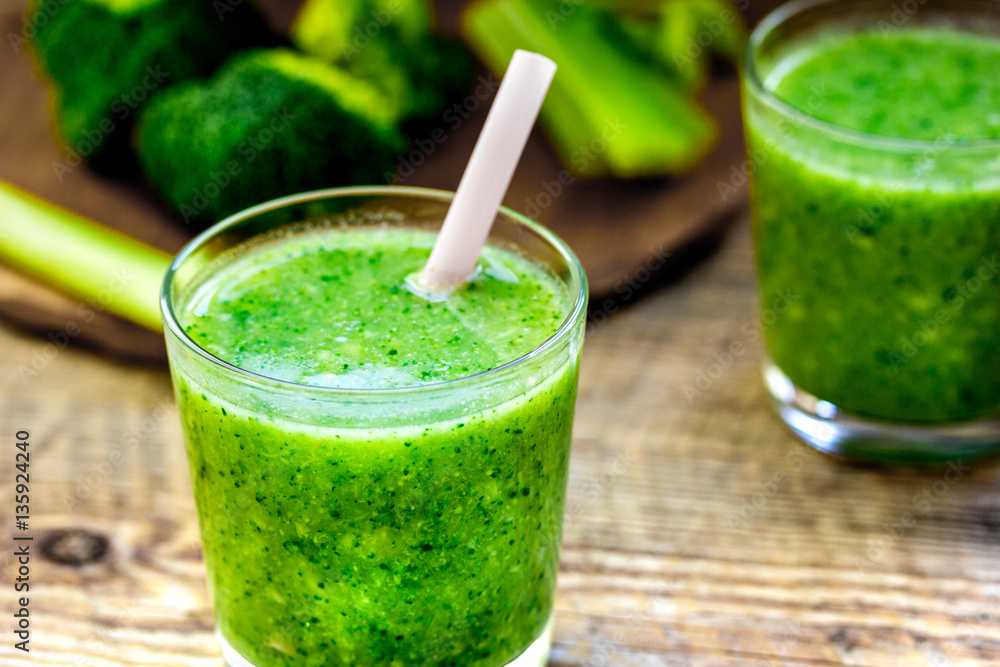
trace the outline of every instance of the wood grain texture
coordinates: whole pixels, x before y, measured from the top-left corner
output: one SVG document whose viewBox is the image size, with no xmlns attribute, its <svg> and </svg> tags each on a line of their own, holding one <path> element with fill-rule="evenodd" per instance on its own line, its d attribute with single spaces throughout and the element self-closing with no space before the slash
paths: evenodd
<svg viewBox="0 0 1000 667">
<path fill-rule="evenodd" d="M 593 318 L 585 344 L 557 605 L 554 667 L 734 666 L 741 665 L 963 666 L 1000 665 L 1000 466 L 985 461 L 946 477 L 944 471 L 889 471 L 844 465 L 807 449 L 786 432 L 767 405 L 759 376 L 760 350 L 752 335 L 757 321 L 749 227 L 743 220 L 718 253 L 668 289 L 644 289 L 613 316 Z M 73 529 L 108 539 L 108 551 L 96 562 L 75 565 L 35 556 L 32 573 L 32 654 L 16 654 L 6 638 L 0 646 L 0 664 L 16 667 L 47 665 L 167 665 L 220 667 L 178 421 L 166 370 L 134 368 L 74 349 L 60 350 L 25 380 L 18 371 L 45 355 L 46 342 L 0 327 L 0 436 L 4 443 L 0 498 L 11 498 L 13 432 L 23 428 L 32 431 L 32 530 L 37 542 Z M 0 529 L 4 579 L 0 587 L 0 630 L 11 621 L 10 513 Z M 689 403 L 683 394 L 737 340 L 748 349 Z"/>
<path fill-rule="evenodd" d="M 594 303 L 583 362 L 557 605 L 554 667 L 750 666 L 895 666 L 968 667 L 1000 664 L 1000 466 L 986 461 L 947 476 L 945 471 L 890 471 L 841 465 L 798 444 L 768 409 L 759 375 L 760 355 L 749 226 L 743 218 L 715 255 L 663 290 L 644 268 L 662 262 L 661 274 L 678 275 L 687 262 L 643 239 L 639 263 L 622 270 L 616 301 Z M 3 505 L 0 538 L 0 666 L 220 666 L 178 420 L 165 368 L 129 366 L 47 338 L 65 323 L 47 319 L 37 337 L 0 324 L 0 498 L 12 502 L 14 431 L 27 428 L 32 433 L 32 653 L 12 650 L 12 505 Z M 0 176 L 168 249 L 175 249 L 187 236 L 144 189 L 77 169 L 58 181 L 50 162 L 62 158 L 45 122 L 46 95 L 23 58 L 9 50 L 6 34 L 19 29 L 17 0 L 1 3 L 0 84 Z M 594 227 L 588 243 L 607 246 L 629 232 L 619 226 Z M 654 196 L 635 183 L 621 194 L 641 209 Z M 585 210 L 585 183 L 560 205 Z M 613 204 L 593 212 L 595 221 L 622 213 Z M 520 182 L 537 194 L 542 174 Z M 746 350 L 730 360 L 725 354 L 736 341 Z M 9 295 L 25 296 L 18 285 L 4 279 Z"/>
</svg>

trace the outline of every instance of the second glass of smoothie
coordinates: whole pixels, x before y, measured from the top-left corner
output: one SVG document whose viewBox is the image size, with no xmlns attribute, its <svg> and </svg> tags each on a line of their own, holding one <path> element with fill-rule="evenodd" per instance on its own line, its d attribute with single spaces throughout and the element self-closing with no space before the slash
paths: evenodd
<svg viewBox="0 0 1000 667">
<path fill-rule="evenodd" d="M 545 665 L 549 644 L 579 359 L 587 301 L 586 278 L 571 251 L 551 233 L 511 211 L 501 210 L 475 275 L 443 301 L 429 301 L 406 290 L 405 277 L 424 266 L 451 198 L 449 194 L 411 188 L 357 188 L 306 194 L 266 204 L 224 221 L 199 237 L 179 254 L 165 280 L 162 303 L 172 373 L 182 421 L 218 629 L 226 660 L 232 666 L 406 665 L 527 666 Z"/>
<path fill-rule="evenodd" d="M 766 382 L 780 415 L 799 436 L 822 450 L 852 458 L 886 462 L 937 462 L 993 452 L 1000 448 L 1000 156 L 1000 1 L 978 0 L 901 2 L 876 0 L 807 0 L 784 5 L 754 30 L 744 71 L 744 112 L 749 151 L 755 241 L 767 351 Z"/>
</svg>

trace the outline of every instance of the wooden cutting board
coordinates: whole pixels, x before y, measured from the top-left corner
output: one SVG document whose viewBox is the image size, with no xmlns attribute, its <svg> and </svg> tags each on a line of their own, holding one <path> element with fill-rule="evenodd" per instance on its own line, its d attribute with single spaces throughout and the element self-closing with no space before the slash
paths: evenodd
<svg viewBox="0 0 1000 667">
<path fill-rule="evenodd" d="M 624 182 L 605 180 L 568 182 L 563 167 L 538 131 L 531 139 L 504 203 L 512 208 L 527 213 L 563 237 L 579 256 L 589 277 L 593 299 L 608 297 L 628 301 L 641 288 L 677 275 L 722 234 L 733 214 L 746 204 L 746 187 L 738 172 L 744 161 L 736 75 L 717 77 L 703 95 L 703 104 L 717 118 L 721 133 L 717 147 L 696 172 L 682 178 Z M 104 176 L 71 162 L 50 131 L 49 93 L 35 72 L 29 54 L 17 45 L 4 44 L 0 58 L 0 177 L 40 196 L 171 252 L 178 250 L 193 233 L 154 196 L 137 175 L 132 180 Z M 46 336 L 61 329 L 77 303 L 0 267 L 0 319 Z M 448 137 L 412 172 L 401 178 L 401 184 L 454 190 L 485 117 L 488 99 L 455 130 L 442 122 Z M 163 346 L 160 337 L 107 315 L 86 326 L 73 340 L 110 354 L 136 359 L 163 360 Z M 22 30 L 23 2 L 0 4 L 0 35 L 19 35 Z M 279 26 L 291 19 L 289 4 L 273 3 L 270 19 Z M 444 2 L 439 13 L 444 24 L 453 26 L 459 3 Z"/>
</svg>

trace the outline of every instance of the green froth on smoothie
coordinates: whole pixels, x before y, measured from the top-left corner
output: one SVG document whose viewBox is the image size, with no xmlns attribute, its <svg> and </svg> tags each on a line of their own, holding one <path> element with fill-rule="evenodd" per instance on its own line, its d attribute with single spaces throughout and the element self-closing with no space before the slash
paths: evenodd
<svg viewBox="0 0 1000 667">
<path fill-rule="evenodd" d="M 207 350 L 238 367 L 281 380 L 314 385 L 347 388 L 389 388 L 447 381 L 484 372 L 520 357 L 541 344 L 557 330 L 568 307 L 566 292 L 540 267 L 517 253 L 490 246 L 485 247 L 477 274 L 442 302 L 432 303 L 405 289 L 405 277 L 423 268 L 437 235 L 429 231 L 386 229 L 333 229 L 256 248 L 238 256 L 222 275 L 207 281 L 190 300 L 181 322 L 190 337 Z"/>
<path fill-rule="evenodd" d="M 1000 139 L 1000 85 L 990 85 L 989 78 L 995 78 L 1000 57 L 1000 40 L 941 27 L 885 31 L 833 32 L 813 38 L 808 46 L 799 48 L 765 78 L 764 86 L 780 99 L 818 119 L 843 127 L 878 136 L 931 141 L 951 137 L 961 140 L 983 140 Z"/>
<path fill-rule="evenodd" d="M 762 105 L 747 105 L 747 137 L 751 154 L 762 158 L 753 179 L 754 229 L 762 302 L 766 306 L 791 292 L 795 298 L 785 311 L 770 318 L 765 329 L 768 352 L 795 385 L 850 412 L 877 418 L 913 422 L 959 421 L 997 413 L 1000 403 L 1000 179 L 986 165 L 1000 161 L 1000 147 L 967 154 L 953 152 L 972 141 L 1000 138 L 1000 80 L 994 70 L 1000 59 L 1000 40 L 943 29 L 912 28 L 892 32 L 826 33 L 786 57 L 765 80 L 779 98 L 812 116 L 866 133 L 930 141 L 950 133 L 949 142 L 911 156 L 824 137 L 817 129 L 779 124 Z"/>
</svg>

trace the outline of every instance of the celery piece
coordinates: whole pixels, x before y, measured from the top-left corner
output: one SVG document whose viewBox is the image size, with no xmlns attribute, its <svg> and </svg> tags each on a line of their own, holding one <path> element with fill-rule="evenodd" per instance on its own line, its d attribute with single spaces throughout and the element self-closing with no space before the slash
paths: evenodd
<svg viewBox="0 0 1000 667">
<path fill-rule="evenodd" d="M 739 9 L 729 0 L 657 0 L 644 8 L 625 8 L 602 3 L 606 28 L 614 41 L 625 41 L 630 48 L 632 57 L 647 63 L 655 63 L 683 88 L 689 91 L 698 91 L 708 83 L 712 57 L 717 56 L 735 64 L 742 53 L 746 38 L 746 27 Z"/>
<path fill-rule="evenodd" d="M 664 45 L 665 33 L 661 32 L 661 46 L 664 50 L 681 48 L 681 53 L 689 57 L 700 57 L 707 62 L 707 54 L 714 54 L 734 64 L 738 63 L 746 43 L 746 25 L 738 8 L 729 0 L 665 0 L 661 11 L 663 30 L 667 30 L 667 25 L 672 20 L 688 24 L 683 32 L 687 32 L 687 36 L 682 36 L 682 43 L 674 42 L 671 48 Z M 681 36 L 681 30 L 673 38 Z"/>
<path fill-rule="evenodd" d="M 92 309 L 107 311 L 154 331 L 162 331 L 159 303 L 160 288 L 171 258 L 168 254 L 36 197 L 0 180 L 0 259 L 14 268 L 42 280 L 58 290 L 81 299 Z"/>
<path fill-rule="evenodd" d="M 660 64 L 676 73 L 689 89 L 701 89 L 707 82 L 709 77 L 710 53 L 698 43 L 701 30 L 701 12 L 696 10 L 688 0 L 667 0 L 662 6 L 657 35 L 652 48 L 656 57 Z"/>
<path fill-rule="evenodd" d="M 690 47 L 696 37 L 697 16 L 685 11 L 676 11 L 677 7 L 685 5 L 683 1 L 673 2 L 667 0 L 654 14 L 631 12 L 603 7 L 605 29 L 613 43 L 620 43 L 632 59 L 662 70 L 676 87 L 688 92 L 701 89 L 708 81 L 710 61 L 710 55 L 699 48 L 692 52 Z"/>
<path fill-rule="evenodd" d="M 652 50 L 658 35 L 659 23 L 656 16 L 625 12 L 621 13 L 605 9 L 606 21 L 609 30 L 620 32 L 635 49 L 636 53 L 647 57 Z"/>
<path fill-rule="evenodd" d="M 645 177 L 683 173 L 693 168 L 711 148 L 718 134 L 713 119 L 661 72 L 630 57 L 627 49 L 614 41 L 602 27 L 603 10 L 592 6 L 533 2 L 529 0 L 480 0 L 467 8 L 462 21 L 463 36 L 489 68 L 499 73 L 504 71 L 515 49 L 521 48 L 542 53 L 555 61 L 559 67 L 542 112 L 542 125 L 568 170 L 579 176 Z"/>
</svg>

